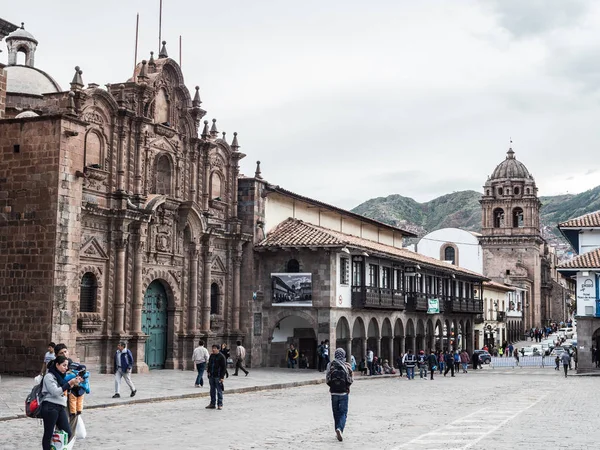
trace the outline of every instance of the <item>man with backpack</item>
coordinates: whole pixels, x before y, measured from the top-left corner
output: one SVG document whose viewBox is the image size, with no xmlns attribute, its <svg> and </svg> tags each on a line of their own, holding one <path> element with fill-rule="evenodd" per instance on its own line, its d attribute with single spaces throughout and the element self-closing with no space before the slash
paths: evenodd
<svg viewBox="0 0 600 450">
<path fill-rule="evenodd" d="M 326 381 L 330 389 L 335 430 L 337 439 L 342 442 L 348 410 L 348 406 L 350 386 L 353 382 L 352 371 L 350 364 L 346 362 L 346 354 L 345 350 L 341 348 L 336 348 L 334 355 L 334 360 L 328 364 L 326 371 Z"/>
</svg>

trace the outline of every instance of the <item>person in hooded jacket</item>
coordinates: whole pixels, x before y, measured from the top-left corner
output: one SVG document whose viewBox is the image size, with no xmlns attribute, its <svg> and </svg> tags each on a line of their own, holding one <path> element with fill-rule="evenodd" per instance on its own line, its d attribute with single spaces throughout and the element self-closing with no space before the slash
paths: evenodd
<svg viewBox="0 0 600 450">
<path fill-rule="evenodd" d="M 334 353 L 334 360 L 327 365 L 326 372 L 326 381 L 330 389 L 335 430 L 337 439 L 342 442 L 347 417 L 350 387 L 353 382 L 352 371 L 350 364 L 346 362 L 346 354 L 345 350 L 341 348 L 337 348 Z M 341 380 L 338 376 L 341 372 L 343 376 Z"/>
</svg>

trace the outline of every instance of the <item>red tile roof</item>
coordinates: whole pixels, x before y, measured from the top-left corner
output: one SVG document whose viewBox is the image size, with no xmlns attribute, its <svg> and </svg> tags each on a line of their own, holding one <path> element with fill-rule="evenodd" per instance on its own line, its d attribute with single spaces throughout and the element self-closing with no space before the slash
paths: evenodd
<svg viewBox="0 0 600 450">
<path fill-rule="evenodd" d="M 486 281 L 482 284 L 484 284 L 484 288 L 488 287 L 492 289 L 500 289 L 508 292 L 509 291 L 514 291 L 515 289 L 514 287 L 506 285 L 505 284 L 492 281 Z"/>
<path fill-rule="evenodd" d="M 271 231 L 265 239 L 257 244 L 256 248 L 283 247 L 332 247 L 336 248 L 345 247 L 354 248 L 386 255 L 413 264 L 424 264 L 453 273 L 465 275 L 483 280 L 488 279 L 480 274 L 454 265 L 401 248 L 391 246 L 367 239 L 344 233 L 307 223 L 297 219 L 288 218 Z"/>
<path fill-rule="evenodd" d="M 570 219 L 564 222 L 558 224 L 558 228 L 567 227 L 600 227 L 600 211 L 596 211 L 582 216 Z"/>
<path fill-rule="evenodd" d="M 572 268 L 577 269 L 585 269 L 600 268 L 600 247 L 598 249 L 585 253 L 574 258 L 566 262 L 559 265 L 557 269 L 568 269 Z"/>
</svg>

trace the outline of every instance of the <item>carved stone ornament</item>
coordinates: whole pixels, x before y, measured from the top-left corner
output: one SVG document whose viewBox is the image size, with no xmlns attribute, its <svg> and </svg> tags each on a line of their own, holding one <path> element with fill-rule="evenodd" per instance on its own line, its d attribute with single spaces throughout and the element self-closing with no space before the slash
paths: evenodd
<svg viewBox="0 0 600 450">
<path fill-rule="evenodd" d="M 80 332 L 86 334 L 91 334 L 95 332 L 101 332 L 104 325 L 104 320 L 100 313 L 84 312 L 79 312 L 77 315 L 77 327 Z"/>
<path fill-rule="evenodd" d="M 82 116 L 82 120 L 86 122 L 98 124 L 102 125 L 104 122 L 102 116 L 98 113 L 94 111 L 88 111 L 90 112 L 85 112 Z"/>
</svg>

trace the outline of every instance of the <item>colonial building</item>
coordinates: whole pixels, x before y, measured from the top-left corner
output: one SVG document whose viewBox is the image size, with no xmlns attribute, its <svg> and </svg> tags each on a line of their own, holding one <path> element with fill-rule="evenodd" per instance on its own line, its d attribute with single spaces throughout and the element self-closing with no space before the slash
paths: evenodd
<svg viewBox="0 0 600 450">
<path fill-rule="evenodd" d="M 563 235 L 567 238 L 578 256 L 560 265 L 558 269 L 562 274 L 574 280 L 577 286 L 576 295 L 576 308 L 575 313 L 577 324 L 577 342 L 579 354 L 578 363 L 578 372 L 587 372 L 597 369 L 592 361 L 591 349 L 600 347 L 600 297 L 599 293 L 600 285 L 600 210 L 589 214 L 562 222 L 558 226 Z"/>
<path fill-rule="evenodd" d="M 178 63 L 168 57 L 165 41 L 156 59 L 151 51 L 149 59 L 138 63 L 132 76 L 121 83 L 102 88 L 93 82 L 85 86 L 78 66 L 68 90 L 63 90 L 51 76 L 34 65 L 38 41 L 23 26 L 7 36 L 8 59 L 6 91 L 0 75 L 0 99 L 6 98 L 5 117 L 0 123 L 0 278 L 0 372 L 38 371 L 40 358 L 48 341 L 65 342 L 77 359 L 102 371 L 112 370 L 112 356 L 118 340 L 127 340 L 134 355 L 136 372 L 154 368 L 188 368 L 193 347 L 200 336 L 228 343 L 242 337 L 240 299 L 240 264 L 244 240 L 237 214 L 238 161 L 242 158 L 235 133 L 230 143 L 217 129 L 216 121 L 205 122 L 198 87 L 190 94 Z"/>
<path fill-rule="evenodd" d="M 252 354 L 252 365 L 285 365 L 285 350 L 292 342 L 308 357 L 311 367 L 317 362 L 315 352 L 318 342 L 328 339 L 332 346 L 343 347 L 358 360 L 365 356 L 367 348 L 383 358 L 392 361 L 401 353 L 409 349 L 473 348 L 473 318 L 483 312 L 481 299 L 477 294 L 486 278 L 479 274 L 438 259 L 420 255 L 403 248 L 403 237 L 415 236 L 405 231 L 269 184 L 262 178 L 259 166 L 254 177 L 240 179 L 240 218 L 243 224 L 243 232 L 253 236 L 254 254 L 244 252 L 242 298 L 248 299 L 254 322 L 247 330 Z"/>
<path fill-rule="evenodd" d="M 546 325 L 553 321 L 563 320 L 564 288 L 558 282 L 556 269 L 557 257 L 553 250 L 542 237 L 540 229 L 540 212 L 541 203 L 538 197 L 538 190 L 533 177 L 523 163 L 516 159 L 514 151 L 510 148 L 505 159 L 495 169 L 484 185 L 482 198 L 480 202 L 482 206 L 482 234 L 479 239 L 483 250 L 483 274 L 494 281 L 519 288 L 524 294 L 524 325 L 526 329 Z"/>
</svg>

